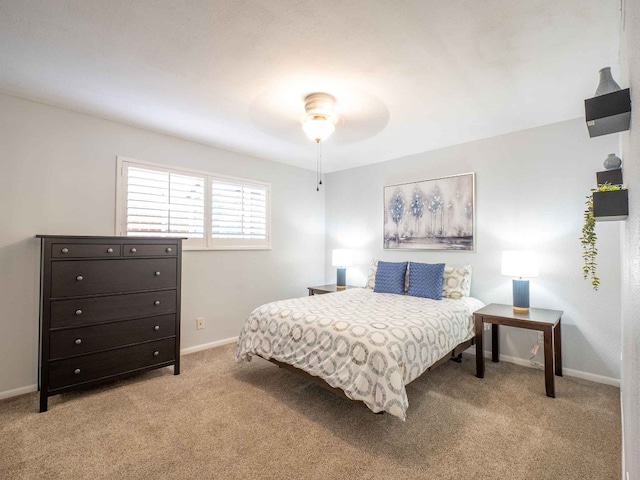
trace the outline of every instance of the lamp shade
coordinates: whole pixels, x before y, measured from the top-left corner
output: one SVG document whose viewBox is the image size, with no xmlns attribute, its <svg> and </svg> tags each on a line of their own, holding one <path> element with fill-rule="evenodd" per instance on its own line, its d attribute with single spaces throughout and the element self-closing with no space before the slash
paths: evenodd
<svg viewBox="0 0 640 480">
<path fill-rule="evenodd" d="M 329 118 L 323 115 L 312 115 L 307 118 L 302 127 L 307 136 L 312 140 L 319 142 L 326 140 L 335 130 L 335 125 Z"/>
<path fill-rule="evenodd" d="M 527 251 L 504 251 L 502 257 L 502 262 L 501 273 L 506 276 L 521 277 L 538 277 L 538 258 L 536 253 Z"/>
<path fill-rule="evenodd" d="M 352 251 L 347 249 L 334 249 L 332 252 L 332 266 L 339 267 L 347 267 L 353 265 Z"/>
</svg>

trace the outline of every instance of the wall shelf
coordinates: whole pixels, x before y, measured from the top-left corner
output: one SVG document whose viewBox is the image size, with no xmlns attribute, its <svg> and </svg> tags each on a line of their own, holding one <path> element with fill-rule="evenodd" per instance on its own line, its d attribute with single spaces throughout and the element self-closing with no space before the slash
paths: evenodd
<svg viewBox="0 0 640 480">
<path fill-rule="evenodd" d="M 628 190 L 623 190 L 598 192 L 593 192 L 593 214 L 596 221 L 613 221 L 626 219 L 628 215 Z"/>
<path fill-rule="evenodd" d="M 600 185 L 607 183 L 614 185 L 622 185 L 623 183 L 622 169 L 611 169 L 613 170 L 608 170 L 597 172 L 596 173 L 597 184 Z"/>
<path fill-rule="evenodd" d="M 631 114 L 631 101 L 629 88 L 611 93 L 599 96 L 585 100 L 585 115 L 590 137 L 594 137 L 629 130 Z"/>
</svg>

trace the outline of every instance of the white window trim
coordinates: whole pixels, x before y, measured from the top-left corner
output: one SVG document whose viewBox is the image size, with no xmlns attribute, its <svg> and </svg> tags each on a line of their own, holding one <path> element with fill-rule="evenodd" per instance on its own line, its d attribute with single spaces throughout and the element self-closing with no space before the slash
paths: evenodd
<svg viewBox="0 0 640 480">
<path fill-rule="evenodd" d="M 218 174 L 211 172 L 180 167 L 140 160 L 122 156 L 116 156 L 116 165 L 115 236 L 127 236 L 126 225 L 126 203 L 127 185 L 124 175 L 124 164 L 138 165 L 142 167 L 146 166 L 165 171 L 178 174 L 182 173 L 200 175 L 205 177 L 205 237 L 201 244 L 190 244 L 189 240 L 183 241 L 183 250 L 271 250 L 271 183 L 239 177 Z M 248 185 L 254 185 L 266 187 L 267 218 L 267 235 L 266 243 L 262 245 L 249 245 L 240 243 L 236 245 L 220 245 L 212 244 L 211 225 L 211 179 L 219 179 L 227 181 L 233 181 Z"/>
</svg>

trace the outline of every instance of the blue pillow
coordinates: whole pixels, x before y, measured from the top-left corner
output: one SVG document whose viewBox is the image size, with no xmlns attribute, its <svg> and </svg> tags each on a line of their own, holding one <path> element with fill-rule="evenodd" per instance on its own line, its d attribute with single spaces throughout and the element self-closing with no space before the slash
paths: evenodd
<svg viewBox="0 0 640 480">
<path fill-rule="evenodd" d="M 409 267 L 409 282 L 408 295 L 439 300 L 442 298 L 442 286 L 445 264 L 431 264 L 410 262 Z"/>
<path fill-rule="evenodd" d="M 381 293 L 385 293 L 404 294 L 404 288 L 407 266 L 407 262 L 387 262 L 379 261 L 378 263 L 375 281 L 374 292 Z"/>
</svg>

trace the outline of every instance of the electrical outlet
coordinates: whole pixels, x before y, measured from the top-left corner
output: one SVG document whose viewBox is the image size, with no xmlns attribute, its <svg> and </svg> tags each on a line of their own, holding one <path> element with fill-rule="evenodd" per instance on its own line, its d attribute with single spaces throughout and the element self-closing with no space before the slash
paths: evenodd
<svg viewBox="0 0 640 480">
<path fill-rule="evenodd" d="M 197 325 L 197 329 L 200 330 L 205 328 L 205 321 L 204 317 L 199 317 L 196 319 Z"/>
<path fill-rule="evenodd" d="M 538 334 L 538 343 L 540 344 L 544 344 L 544 333 L 541 331 L 539 331 Z"/>
</svg>

